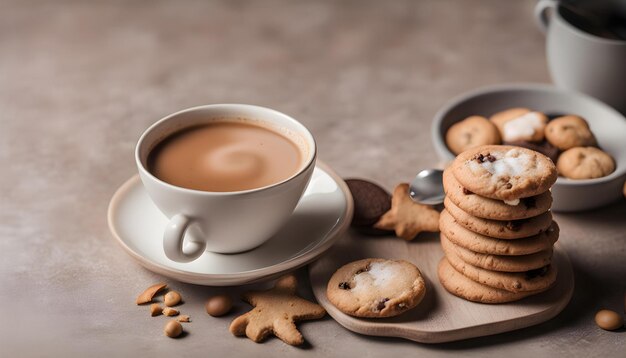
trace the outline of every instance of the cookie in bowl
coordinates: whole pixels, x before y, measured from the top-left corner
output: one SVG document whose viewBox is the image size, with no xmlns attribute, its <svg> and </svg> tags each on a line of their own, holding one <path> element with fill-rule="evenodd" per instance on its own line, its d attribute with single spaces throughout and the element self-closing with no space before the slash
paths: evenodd
<svg viewBox="0 0 626 358">
<path fill-rule="evenodd" d="M 546 127 L 545 136 L 548 142 L 560 150 L 563 151 L 576 147 L 595 146 L 597 145 L 596 139 L 587 122 L 579 116 L 573 115 L 569 115 L 556 118 L 550 121 Z"/>
<path fill-rule="evenodd" d="M 472 115 L 479 115 L 497 121 L 504 121 L 494 116 L 513 109 L 518 109 L 518 113 L 523 113 L 527 110 L 541 112 L 549 118 L 542 141 L 530 141 L 526 140 L 508 141 L 504 137 L 502 144 L 525 147 L 542 153 L 557 163 L 559 155 L 565 152 L 571 145 L 582 147 L 596 146 L 613 158 L 615 170 L 603 177 L 590 179 L 572 179 L 561 173 L 551 191 L 553 199 L 552 211 L 576 211 L 587 210 L 609 204 L 623 197 L 622 191 L 626 175 L 626 117 L 598 100 L 582 94 L 563 90 L 550 85 L 538 84 L 506 84 L 477 89 L 463 94 L 451 100 L 438 111 L 434 118 L 432 128 L 432 141 L 442 161 L 447 162 L 453 160 L 456 155 L 446 143 L 446 132 L 456 123 Z M 591 134 L 569 135 L 560 140 L 549 134 L 559 128 L 574 132 L 586 131 L 587 127 Z M 572 123 L 577 127 L 569 129 L 562 128 Z M 562 118 L 575 116 L 580 119 Z M 565 143 L 569 141 L 578 140 L 574 143 Z M 593 143 L 595 137 L 595 145 L 586 143 Z"/>
<path fill-rule="evenodd" d="M 557 167 L 560 174 L 565 177 L 571 179 L 587 179 L 600 178 L 611 174 L 615 169 L 615 164 L 612 157 L 600 149 L 593 147 L 574 147 L 562 153 L 557 162 Z"/>
<path fill-rule="evenodd" d="M 446 144 L 455 154 L 459 154 L 464 151 L 481 145 L 500 144 L 501 140 L 499 132 L 494 124 L 484 117 L 480 116 L 471 116 L 451 126 L 446 133 Z"/>
<path fill-rule="evenodd" d="M 492 115 L 490 119 L 498 128 L 503 141 L 508 142 L 519 141 L 541 142 L 544 138 L 545 128 L 548 120 L 547 116 L 541 112 L 533 111 L 527 108 L 512 108 Z"/>
</svg>

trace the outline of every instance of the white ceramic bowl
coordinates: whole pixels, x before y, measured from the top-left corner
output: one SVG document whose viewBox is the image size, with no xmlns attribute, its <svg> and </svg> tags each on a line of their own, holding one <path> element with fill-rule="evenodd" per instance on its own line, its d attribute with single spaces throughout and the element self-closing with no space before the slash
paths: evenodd
<svg viewBox="0 0 626 358">
<path fill-rule="evenodd" d="M 626 118 L 611 107 L 593 98 L 579 93 L 562 90 L 549 85 L 537 84 L 513 84 L 488 87 L 475 90 L 452 99 L 437 113 L 433 121 L 431 133 L 434 145 L 440 157 L 447 162 L 455 157 L 445 143 L 445 133 L 451 125 L 471 115 L 482 115 L 488 117 L 497 112 L 514 107 L 526 107 L 549 114 L 576 114 L 586 119 L 596 137 L 601 148 L 615 158 L 616 170 L 611 174 L 601 178 L 585 180 L 575 180 L 559 177 L 552 189 L 554 211 L 582 211 L 606 205 L 623 197 L 622 191 L 626 175 Z"/>
</svg>

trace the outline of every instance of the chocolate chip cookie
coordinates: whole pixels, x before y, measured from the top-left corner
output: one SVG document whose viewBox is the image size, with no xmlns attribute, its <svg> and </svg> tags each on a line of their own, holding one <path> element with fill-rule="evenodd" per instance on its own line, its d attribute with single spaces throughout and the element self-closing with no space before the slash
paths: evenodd
<svg viewBox="0 0 626 358">
<path fill-rule="evenodd" d="M 530 291 L 513 292 L 488 286 L 477 282 L 465 276 L 459 272 L 450 264 L 448 260 L 444 257 L 440 262 L 438 268 L 438 275 L 441 283 L 447 291 L 452 294 L 470 301 L 485 303 L 503 303 L 515 301 L 545 291 L 545 289 Z"/>
<path fill-rule="evenodd" d="M 570 179 L 590 179 L 603 177 L 612 173 L 615 169 L 615 164 L 613 159 L 610 155 L 595 147 L 574 147 L 562 153 L 558 160 L 557 164 L 558 172 L 563 176 Z"/>
<path fill-rule="evenodd" d="M 446 196 L 457 206 L 469 214 L 477 217 L 495 220 L 514 220 L 523 219 L 539 215 L 549 210 L 552 203 L 552 196 L 550 190 L 536 196 L 510 201 L 507 203 L 501 200 L 492 199 L 477 195 L 463 187 L 456 179 L 452 173 L 450 167 L 443 172 L 443 183 Z"/>
<path fill-rule="evenodd" d="M 511 292 L 520 292 L 542 290 L 551 287 L 557 279 L 557 267 L 553 265 L 548 265 L 538 269 L 524 272 L 502 272 L 487 270 L 467 263 L 458 257 L 454 250 L 450 250 L 446 252 L 446 257 L 451 266 L 457 271 L 467 277 L 481 284 Z"/>
<path fill-rule="evenodd" d="M 510 256 L 485 254 L 472 251 L 453 243 L 442 233 L 440 234 L 441 244 L 444 252 L 448 252 L 453 249 L 458 257 L 467 263 L 487 270 L 507 272 L 523 272 L 540 268 L 550 264 L 552 257 L 552 248 L 528 255 Z"/>
<path fill-rule="evenodd" d="M 563 151 L 576 147 L 594 146 L 597 144 L 596 139 L 591 131 L 587 122 L 581 117 L 573 115 L 568 115 L 553 119 L 546 127 L 545 134 L 547 141 L 559 149 Z"/>
<path fill-rule="evenodd" d="M 494 144 L 500 144 L 501 140 L 499 132 L 495 125 L 487 119 L 481 116 L 471 116 L 461 121 L 456 123 L 449 128 L 446 133 L 446 143 L 448 147 L 453 153 L 458 154 L 468 149 L 483 145 Z"/>
<path fill-rule="evenodd" d="M 517 239 L 535 235 L 548 229 L 552 222 L 552 216 L 550 211 L 544 213 L 537 216 L 525 219 L 515 220 L 501 221 L 479 218 L 471 215 L 462 210 L 453 203 L 447 196 L 444 201 L 447 212 L 455 218 L 456 222 L 471 231 L 487 236 L 502 239 Z"/>
<path fill-rule="evenodd" d="M 450 241 L 459 246 L 475 252 L 487 254 L 510 256 L 511 255 L 526 255 L 550 249 L 558 239 L 559 233 L 559 226 L 553 221 L 551 226 L 545 231 L 533 236 L 513 240 L 499 239 L 475 233 L 458 224 L 445 208 L 440 215 L 440 230 Z"/>
<path fill-rule="evenodd" d="M 395 316 L 401 314 L 418 305 L 424 297 L 426 290 L 425 282 L 418 268 L 411 263 L 403 260 L 392 260 L 369 258 L 346 264 L 337 270 L 330 279 L 327 286 L 327 296 L 330 302 L 340 310 L 350 316 L 377 318 Z"/>
<path fill-rule="evenodd" d="M 508 201 L 538 195 L 544 193 L 553 185 L 557 178 L 557 171 L 553 162 L 541 153 L 519 147 L 490 145 L 473 148 L 462 153 L 452 162 L 451 171 L 459 183 L 468 190 L 479 195 L 489 198 Z"/>
<path fill-rule="evenodd" d="M 386 213 L 391 207 L 391 195 L 385 189 L 378 185 L 369 181 L 360 179 L 346 179 L 345 181 L 352 195 L 354 203 L 354 212 L 351 225 L 361 227 L 370 227 L 378 221 L 382 215 Z"/>
</svg>

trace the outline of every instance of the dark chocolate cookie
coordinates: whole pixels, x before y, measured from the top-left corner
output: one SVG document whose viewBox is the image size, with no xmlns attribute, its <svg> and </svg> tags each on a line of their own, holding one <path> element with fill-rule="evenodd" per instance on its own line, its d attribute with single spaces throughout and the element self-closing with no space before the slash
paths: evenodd
<svg viewBox="0 0 626 358">
<path fill-rule="evenodd" d="M 386 190 L 374 183 L 360 179 L 346 179 L 345 181 L 349 188 L 353 197 L 354 203 L 354 213 L 351 225 L 355 227 L 370 227 L 378 221 L 382 215 L 386 213 L 391 207 L 391 196 Z"/>
</svg>

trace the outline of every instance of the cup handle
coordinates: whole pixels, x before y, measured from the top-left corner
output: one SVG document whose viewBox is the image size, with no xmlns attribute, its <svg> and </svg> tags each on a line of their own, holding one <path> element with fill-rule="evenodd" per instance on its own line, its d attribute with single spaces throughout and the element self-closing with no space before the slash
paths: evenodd
<svg viewBox="0 0 626 358">
<path fill-rule="evenodd" d="M 163 245 L 166 256 L 171 260 L 183 263 L 190 262 L 202 255 L 206 247 L 206 243 L 193 241 L 188 244 L 190 248 L 189 252 L 183 251 L 183 245 L 186 231 L 191 221 L 186 215 L 178 214 L 173 216 L 166 227 L 163 238 Z"/>
<path fill-rule="evenodd" d="M 555 11 L 558 4 L 557 0 L 540 0 L 536 5 L 534 9 L 534 14 L 537 25 L 542 32 L 546 34 L 550 21 L 548 14 L 548 10 Z"/>
</svg>

